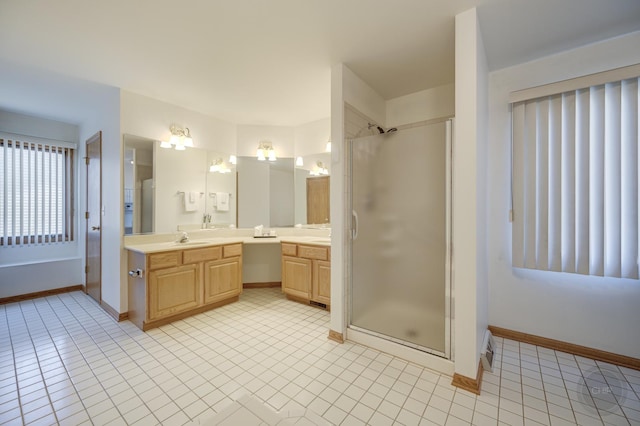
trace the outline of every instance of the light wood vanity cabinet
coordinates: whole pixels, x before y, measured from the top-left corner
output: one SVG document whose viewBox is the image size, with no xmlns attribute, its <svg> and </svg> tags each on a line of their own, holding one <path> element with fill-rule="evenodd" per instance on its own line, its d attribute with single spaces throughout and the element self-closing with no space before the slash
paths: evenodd
<svg viewBox="0 0 640 426">
<path fill-rule="evenodd" d="M 133 251 L 128 252 L 129 271 L 143 270 L 143 277 L 129 276 L 129 319 L 141 329 L 146 330 L 235 301 L 242 291 L 242 244 L 232 244 L 145 254 Z"/>
<path fill-rule="evenodd" d="M 193 309 L 201 305 L 202 298 L 200 290 L 200 283 L 199 272 L 196 264 L 159 269 L 150 271 L 148 275 L 148 319 L 152 321 Z"/>
<path fill-rule="evenodd" d="M 282 242 L 282 291 L 292 298 L 320 303 L 330 307 L 330 275 L 331 268 L 329 247 L 303 244 L 286 243 Z"/>
</svg>

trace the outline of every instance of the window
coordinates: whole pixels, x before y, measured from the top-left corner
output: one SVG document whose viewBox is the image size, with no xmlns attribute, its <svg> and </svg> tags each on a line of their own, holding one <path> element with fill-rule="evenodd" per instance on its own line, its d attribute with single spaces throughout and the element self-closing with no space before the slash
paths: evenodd
<svg viewBox="0 0 640 426">
<path fill-rule="evenodd" d="M 554 84 L 512 93 L 512 185 L 513 191 L 512 264 L 516 267 L 614 277 L 638 278 L 639 211 L 638 207 L 639 163 L 638 135 L 640 66 L 636 65 Z"/>
<path fill-rule="evenodd" d="M 49 244 L 73 241 L 73 165 L 74 149 L 65 142 L 35 143 L 0 137 L 0 221 L 0 246 L 18 246 L 34 244 Z"/>
</svg>

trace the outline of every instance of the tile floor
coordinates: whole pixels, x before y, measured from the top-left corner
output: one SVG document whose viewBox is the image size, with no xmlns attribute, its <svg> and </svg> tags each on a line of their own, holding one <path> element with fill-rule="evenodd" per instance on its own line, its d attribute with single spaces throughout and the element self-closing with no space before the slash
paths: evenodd
<svg viewBox="0 0 640 426">
<path fill-rule="evenodd" d="M 450 386 L 451 378 L 369 348 L 348 342 L 342 345 L 327 340 L 329 313 L 284 299 L 278 289 L 246 289 L 239 302 L 143 333 L 129 322 L 116 323 L 84 293 L 76 292 L 0 306 L 0 424 L 117 425 L 121 424 L 156 425 L 203 424 L 245 396 L 264 402 L 266 407 L 280 413 L 306 410 L 322 417 L 329 424 L 360 425 L 534 425 L 640 425 L 640 372 L 517 342 L 497 338 L 495 371 L 484 375 L 481 397 Z M 309 424 L 302 418 L 295 424 Z"/>
</svg>

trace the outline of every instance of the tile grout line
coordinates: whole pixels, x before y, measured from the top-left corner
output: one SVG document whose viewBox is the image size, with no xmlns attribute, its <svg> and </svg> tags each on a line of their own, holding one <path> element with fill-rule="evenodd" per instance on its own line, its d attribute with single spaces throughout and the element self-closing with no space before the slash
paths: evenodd
<svg viewBox="0 0 640 426">
<path fill-rule="evenodd" d="M 2 307 L 5 314 L 5 318 L 7 326 L 7 331 L 11 345 L 11 349 L 13 361 L 13 365 L 14 377 L 15 386 L 16 398 L 18 402 L 20 414 L 20 419 L 24 425 L 24 414 L 22 404 L 20 400 L 19 385 L 18 379 L 17 364 L 15 354 L 15 350 L 13 344 L 13 339 L 11 331 L 11 327 L 9 325 L 9 314 L 6 308 Z"/>
<path fill-rule="evenodd" d="M 34 354 L 35 361 L 36 361 L 38 370 L 43 383 L 48 402 L 55 419 L 57 420 L 50 396 L 44 380 L 40 363 L 37 354 L 37 348 L 33 340 L 33 336 L 30 330 L 30 324 L 24 314 L 24 307 L 27 305 L 34 305 L 29 301 L 21 301 L 18 305 L 22 319 L 22 323 L 24 323 L 26 334 L 28 334 Z M 19 375 L 16 366 L 16 383 L 17 385 L 23 423 L 26 423 L 25 417 L 29 414 L 24 412 L 22 401 L 23 396 L 21 391 Z M 36 421 L 46 416 L 46 415 L 33 420 Z M 27 394 L 24 395 L 26 397 Z"/>
<path fill-rule="evenodd" d="M 92 336 L 87 330 L 87 329 L 73 312 L 69 305 L 65 301 L 65 300 L 57 296 L 56 296 L 65 308 L 69 314 L 69 315 L 73 316 L 80 325 L 85 331 L 88 336 Z M 94 372 L 93 376 L 100 384 L 102 391 L 106 394 L 108 399 L 112 402 L 114 406 L 120 415 L 122 419 L 126 413 L 121 413 L 117 406 L 113 401 L 109 393 L 102 383 L 97 377 Z M 78 346 L 77 340 L 69 333 L 76 347 L 81 354 L 87 365 L 91 365 L 89 360 L 87 360 Z M 81 304 L 77 302 L 76 298 L 72 295 L 69 295 L 69 298 L 73 300 L 75 304 L 79 306 L 90 318 L 91 316 Z M 101 352 L 112 366 L 113 366 L 115 370 L 119 372 L 107 355 L 105 355 L 101 348 Z M 80 399 L 90 419 L 89 411 L 88 411 L 90 407 L 87 407 L 82 399 Z M 153 416 L 153 411 L 149 408 L 142 398 L 140 399 L 150 412 Z M 141 396 L 132 388 L 133 392 L 139 397 Z M 76 388 L 76 393 L 78 393 L 77 387 L 75 383 L 73 388 Z M 54 310 L 55 314 L 59 317 L 56 310 Z M 67 326 L 63 324 L 68 331 Z M 94 342 L 95 344 L 95 339 L 91 338 Z M 124 379 L 127 383 L 128 385 L 128 380 Z M 92 371 L 93 374 L 93 368 Z"/>
</svg>

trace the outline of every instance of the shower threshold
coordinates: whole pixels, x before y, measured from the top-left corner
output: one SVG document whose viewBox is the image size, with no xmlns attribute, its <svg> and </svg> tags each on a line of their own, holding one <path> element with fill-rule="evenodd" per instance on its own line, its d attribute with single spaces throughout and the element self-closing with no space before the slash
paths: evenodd
<svg viewBox="0 0 640 426">
<path fill-rule="evenodd" d="M 430 355 L 434 355 L 448 360 L 445 353 L 413 343 L 412 342 L 390 336 L 351 324 L 348 328 L 352 330 L 385 340 L 422 352 L 426 353 Z"/>
</svg>

